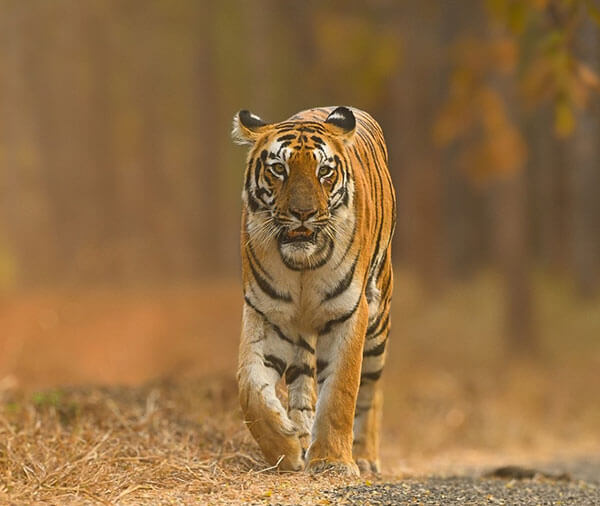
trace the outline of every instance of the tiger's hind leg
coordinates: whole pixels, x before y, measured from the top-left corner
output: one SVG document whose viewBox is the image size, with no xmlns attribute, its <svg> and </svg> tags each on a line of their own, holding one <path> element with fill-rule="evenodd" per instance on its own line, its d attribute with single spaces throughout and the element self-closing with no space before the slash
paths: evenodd
<svg viewBox="0 0 600 506">
<path fill-rule="evenodd" d="M 360 387 L 355 414 L 353 452 L 353 457 L 361 472 L 380 472 L 379 450 L 381 418 L 382 416 L 383 394 L 380 380 L 367 379 Z"/>
<path fill-rule="evenodd" d="M 316 387 L 315 378 L 316 356 L 315 348 L 316 342 L 316 337 L 308 338 L 300 337 L 293 362 L 286 372 L 286 382 L 288 386 L 288 414 L 298 429 L 300 441 L 302 448 L 303 458 L 308 449 L 311 439 L 311 433 L 314 420 L 316 399 Z"/>
<path fill-rule="evenodd" d="M 281 470 L 301 470 L 304 465 L 302 447 L 297 426 L 289 417 L 276 393 L 276 385 L 284 373 L 294 354 L 294 344 L 275 327 L 265 320 L 263 316 L 247 304 L 244 307 L 242 332 L 239 355 L 238 381 L 240 402 L 245 422 L 266 458 L 271 465 L 279 464 Z"/>
<path fill-rule="evenodd" d="M 390 326 L 389 311 L 391 288 L 391 270 L 390 270 L 388 287 L 384 287 L 383 300 L 379 306 L 379 310 L 375 315 L 367 330 L 363 353 L 359 391 L 356 404 L 354 426 L 353 457 L 361 472 L 380 472 L 379 447 L 383 400 L 381 377 L 385 363 L 387 343 Z"/>
</svg>

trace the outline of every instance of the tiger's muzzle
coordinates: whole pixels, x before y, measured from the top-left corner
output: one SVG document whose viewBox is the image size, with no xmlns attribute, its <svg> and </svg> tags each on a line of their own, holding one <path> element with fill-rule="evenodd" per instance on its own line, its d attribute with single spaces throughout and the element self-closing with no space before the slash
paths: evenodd
<svg viewBox="0 0 600 506">
<path fill-rule="evenodd" d="M 281 244 L 295 244 L 299 245 L 316 243 L 320 230 L 327 224 L 328 216 L 317 216 L 317 210 L 311 209 L 307 210 L 289 209 L 289 216 L 280 216 L 276 217 L 276 222 L 280 228 L 278 239 Z"/>
<path fill-rule="evenodd" d="M 294 229 L 287 228 L 281 231 L 279 236 L 279 240 L 282 244 L 299 243 L 315 243 L 318 230 L 312 230 L 302 225 Z"/>
</svg>

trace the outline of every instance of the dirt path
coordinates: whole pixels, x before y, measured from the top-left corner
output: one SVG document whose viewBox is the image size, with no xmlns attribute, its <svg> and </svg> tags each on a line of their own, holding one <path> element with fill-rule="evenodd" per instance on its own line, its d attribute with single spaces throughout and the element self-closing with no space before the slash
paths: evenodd
<svg viewBox="0 0 600 506">
<path fill-rule="evenodd" d="M 586 456 L 542 463 L 538 463 L 533 467 L 513 465 L 492 469 L 474 469 L 459 476 L 428 476 L 378 482 L 366 482 L 360 485 L 348 486 L 325 492 L 325 496 L 333 503 L 358 504 L 412 504 L 435 505 L 460 504 L 528 504 L 592 506 L 600 504 L 600 454 Z"/>
<path fill-rule="evenodd" d="M 559 481 L 546 479 L 528 480 L 507 480 L 466 477 L 440 478 L 433 477 L 422 480 L 409 479 L 396 483 L 386 483 L 345 487 L 324 494 L 333 504 L 342 503 L 356 505 L 370 504 L 375 505 L 402 505 L 407 504 L 442 505 L 457 504 L 464 505 L 503 504 L 509 505 L 522 504 L 597 506 L 600 502 L 600 489 L 598 484 L 581 481 Z"/>
</svg>

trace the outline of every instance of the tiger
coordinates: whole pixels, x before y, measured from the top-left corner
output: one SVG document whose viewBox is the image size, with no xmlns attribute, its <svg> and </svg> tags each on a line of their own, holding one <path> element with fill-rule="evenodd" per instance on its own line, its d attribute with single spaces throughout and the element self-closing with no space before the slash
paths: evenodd
<svg viewBox="0 0 600 506">
<path fill-rule="evenodd" d="M 237 379 L 243 418 L 269 464 L 279 469 L 317 473 L 329 470 L 352 476 L 380 470 L 379 445 L 383 396 L 380 379 L 385 362 L 390 323 L 390 308 L 393 285 L 391 242 L 396 220 L 395 194 L 388 168 L 388 152 L 380 125 L 367 113 L 347 106 L 313 108 L 298 113 L 283 122 L 269 123 L 245 109 L 234 115 L 232 137 L 236 143 L 250 146 L 245 171 L 242 195 L 241 256 L 244 299 Z M 278 394 L 278 384 L 287 386 L 287 398 Z"/>
</svg>

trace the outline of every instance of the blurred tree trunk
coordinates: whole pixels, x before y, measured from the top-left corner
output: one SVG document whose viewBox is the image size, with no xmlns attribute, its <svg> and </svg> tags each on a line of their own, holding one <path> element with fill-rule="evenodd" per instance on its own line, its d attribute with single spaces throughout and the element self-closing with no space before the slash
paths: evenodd
<svg viewBox="0 0 600 506">
<path fill-rule="evenodd" d="M 490 225 L 486 204 L 487 198 L 482 188 L 476 186 L 458 166 L 455 146 L 450 146 L 442 152 L 442 198 L 443 208 L 441 212 L 443 223 L 443 253 L 447 274 L 463 279 L 474 273 L 484 262 L 489 260 L 488 241 Z M 442 33 L 443 60 L 438 63 L 444 70 L 438 86 L 444 85 L 443 95 L 447 95 L 451 76 L 453 56 L 452 51 L 459 36 L 466 31 L 477 30 L 484 25 L 481 8 L 470 0 L 465 2 L 458 9 L 456 4 L 449 2 L 442 3 Z"/>
<path fill-rule="evenodd" d="M 590 97 L 590 101 L 578 116 L 575 134 L 572 140 L 572 190 L 574 194 L 572 214 L 573 246 L 573 267 L 575 278 L 579 291 L 583 296 L 590 297 L 597 294 L 600 280 L 600 201 L 598 194 L 600 187 L 600 170 L 599 166 L 600 146 L 600 101 L 595 94 Z M 600 40 L 597 27 L 592 20 L 585 19 L 577 31 L 576 40 L 576 51 L 581 59 L 593 69 L 600 69 Z"/>
<path fill-rule="evenodd" d="M 322 97 L 330 97 L 328 83 L 322 81 L 316 73 L 319 57 L 315 41 L 315 32 L 311 14 L 318 15 L 318 8 L 315 10 L 315 2 L 307 1 L 303 2 L 292 2 L 285 4 L 279 1 L 281 15 L 294 19 L 292 45 L 294 57 L 285 62 L 290 70 L 284 85 L 289 88 L 302 90 L 298 97 L 294 97 L 298 104 L 289 111 L 290 115 L 298 110 L 313 107 L 319 105 L 330 105 L 329 103 L 315 104 L 312 97 L 317 93 Z M 299 67 L 305 70 L 302 72 L 298 72 Z M 279 56 L 287 59 L 285 55 Z"/>
<path fill-rule="evenodd" d="M 526 199 L 527 195 L 524 169 L 498 185 L 496 197 L 496 221 L 499 259 L 503 277 L 505 305 L 505 328 L 509 350 L 514 353 L 533 352 L 537 346 L 533 323 L 533 296 L 530 275 L 529 257 L 527 248 L 526 217 Z"/>
<path fill-rule="evenodd" d="M 87 166 L 80 169 L 91 176 L 92 187 L 89 196 L 89 201 L 82 207 L 91 211 L 87 225 L 91 230 L 88 248 L 100 258 L 93 259 L 92 272 L 87 274 L 98 280 L 104 278 L 114 281 L 122 277 L 123 258 L 118 252 L 121 238 L 121 224 L 122 208 L 119 197 L 118 186 L 117 163 L 115 157 L 114 132 L 115 119 L 113 101 L 111 95 L 113 72 L 113 61 L 112 46 L 108 27 L 110 22 L 101 2 L 85 3 L 84 19 L 86 48 L 86 55 L 91 63 L 89 81 L 89 117 L 94 120 L 85 122 L 87 129 L 85 136 L 87 155 L 85 159 Z"/>
<path fill-rule="evenodd" d="M 448 274 L 459 279 L 467 279 L 489 261 L 489 249 L 488 238 L 490 226 L 486 195 L 484 189 L 475 187 L 459 169 L 453 159 L 450 149 L 446 159 L 443 173 L 444 203 L 443 215 L 445 224 L 443 253 L 446 257 L 446 266 Z"/>
<path fill-rule="evenodd" d="M 1 284 L 17 281 L 17 272 L 11 270 L 9 263 L 21 262 L 27 265 L 31 264 L 32 244 L 28 240 L 31 236 L 22 232 L 36 228 L 36 222 L 21 212 L 23 206 L 22 195 L 24 189 L 22 180 L 24 173 L 32 168 L 24 167 L 19 155 L 27 136 L 22 94 L 23 76 L 21 69 L 23 46 L 23 4 L 13 2 L 0 19 L 0 59 L 3 63 L 0 67 L 0 250 L 0 287 L 5 288 Z"/>
<path fill-rule="evenodd" d="M 404 54 L 402 64 L 395 71 L 388 94 L 389 105 L 385 121 L 389 126 L 389 130 L 385 132 L 388 145 L 391 176 L 395 186 L 397 202 L 397 222 L 392 244 L 393 257 L 395 262 L 408 263 L 410 217 L 409 197 L 412 172 L 410 164 L 409 151 L 411 147 L 408 137 L 409 133 L 404 131 L 409 126 L 406 118 L 409 112 L 405 110 L 406 104 L 404 94 L 410 83 L 407 73 L 407 55 L 405 39 L 407 35 L 404 31 L 404 4 L 397 1 L 394 5 L 393 19 L 398 26 L 397 44 L 402 45 Z"/>
<path fill-rule="evenodd" d="M 533 295 L 528 234 L 527 177 L 528 163 L 524 161 L 522 166 L 515 167 L 513 173 L 508 175 L 497 185 L 494 198 L 497 251 L 504 284 L 504 297 L 505 329 L 508 351 L 520 355 L 534 353 L 537 347 L 537 338 L 534 326 L 533 309 Z M 503 97 L 507 113 L 513 124 L 522 128 L 522 121 L 516 106 L 518 102 L 515 75 L 495 77 L 493 84 Z"/>
<path fill-rule="evenodd" d="M 191 184 L 195 185 L 193 192 L 196 196 L 193 200 L 195 210 L 190 225 L 191 242 L 194 247 L 196 265 L 190 266 L 192 271 L 210 275 L 222 272 L 223 266 L 221 261 L 220 204 L 221 200 L 220 181 L 219 147 L 222 133 L 215 128 L 215 120 L 218 116 L 219 92 L 216 80 L 218 76 L 215 51 L 215 10 L 216 2 L 208 1 L 197 8 L 198 36 L 196 43 L 194 82 L 195 95 L 192 110 L 195 117 L 194 139 L 196 155 L 192 172 L 196 175 Z"/>
<path fill-rule="evenodd" d="M 442 201 L 440 167 L 440 154 L 432 145 L 432 121 L 440 104 L 442 90 L 437 83 L 441 80 L 441 60 L 437 45 L 440 41 L 437 35 L 440 29 L 439 24 L 442 19 L 440 8 L 434 5 L 412 4 L 397 4 L 395 15 L 404 41 L 404 58 L 402 71 L 394 79 L 394 90 L 391 97 L 390 110 L 392 117 L 389 121 L 392 127 L 389 137 L 390 158 L 397 191 L 398 213 L 398 224 L 393 245 L 396 258 L 400 257 L 416 268 L 425 289 L 433 294 L 439 286 L 443 270 L 441 219 Z M 424 16 L 433 21 L 424 29 L 414 21 Z"/>
<path fill-rule="evenodd" d="M 552 130 L 553 118 L 553 113 L 550 107 L 545 107 L 536 114 L 536 121 L 532 144 L 533 156 L 532 164 L 535 168 L 532 190 L 535 196 L 536 205 L 533 211 L 538 221 L 537 227 L 539 255 L 543 263 L 547 265 L 553 273 L 566 273 L 569 262 L 569 255 L 570 231 L 568 221 L 570 203 L 569 194 L 569 186 L 565 142 L 556 138 Z"/>
<path fill-rule="evenodd" d="M 148 266 L 151 274 L 163 279 L 170 272 L 170 249 L 175 246 L 169 238 L 169 202 L 170 185 L 164 173 L 162 153 L 162 142 L 160 113 L 157 111 L 159 98 L 155 93 L 154 87 L 143 86 L 148 82 L 156 82 L 156 77 L 150 55 L 146 54 L 141 56 L 142 65 L 138 87 L 141 91 L 138 93 L 140 121 L 140 159 L 142 171 L 141 197 L 142 225 L 143 235 L 146 242 L 142 252 L 148 258 Z M 139 48 L 143 51 L 147 48 Z"/>
<path fill-rule="evenodd" d="M 272 33 L 273 23 L 273 11 L 277 8 L 273 0 L 263 0 L 257 1 L 247 0 L 243 2 L 247 45 L 246 49 L 249 63 L 249 82 L 252 83 L 251 90 L 251 104 L 245 105 L 267 121 L 275 121 L 283 118 L 274 117 L 279 111 L 277 100 L 278 94 L 275 85 L 276 81 L 272 75 L 277 71 L 273 67 L 273 57 L 274 53 Z M 258 3 L 261 8 L 256 8 Z"/>
<path fill-rule="evenodd" d="M 70 174 L 65 169 L 61 155 L 61 113 L 55 76 L 65 68 L 56 58 L 56 42 L 55 38 L 57 17 L 55 11 L 43 4 L 47 8 L 27 9 L 24 15 L 23 31 L 29 35 L 24 40 L 25 46 L 22 65 L 26 98 L 31 112 L 32 125 L 40 159 L 39 165 L 40 171 L 39 178 L 41 191 L 40 202 L 44 208 L 42 222 L 39 227 L 40 235 L 35 238 L 35 243 L 39 245 L 32 266 L 36 266 L 40 278 L 34 281 L 63 281 L 68 268 L 72 268 L 74 257 L 74 250 L 69 230 L 73 220 L 73 214 L 70 209 L 69 178 Z"/>
</svg>

